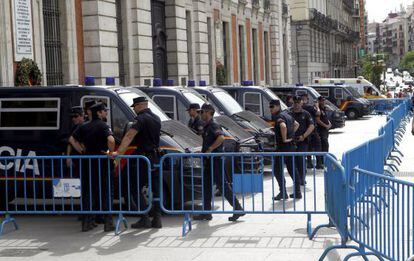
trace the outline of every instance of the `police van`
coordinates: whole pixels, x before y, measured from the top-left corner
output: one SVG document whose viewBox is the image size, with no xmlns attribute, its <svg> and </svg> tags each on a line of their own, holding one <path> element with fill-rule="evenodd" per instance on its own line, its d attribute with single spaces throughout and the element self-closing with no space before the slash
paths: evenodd
<svg viewBox="0 0 414 261">
<path fill-rule="evenodd" d="M 386 96 L 381 94 L 381 91 L 373 84 L 362 76 L 360 76 L 356 78 L 317 78 L 313 79 L 312 84 L 313 85 L 339 84 L 345 84 L 354 88 L 365 98 L 368 99 L 381 99 L 386 98 Z"/>
<path fill-rule="evenodd" d="M 368 115 L 372 112 L 372 108 L 371 104 L 368 100 L 364 98 L 352 87 L 347 85 L 339 84 L 328 84 L 324 85 L 312 85 L 308 86 L 316 90 L 320 95 L 324 97 L 344 112 L 348 119 L 352 120 Z"/>
<path fill-rule="evenodd" d="M 72 126 L 70 114 L 72 106 L 84 106 L 87 101 L 95 100 L 105 103 L 108 109 L 107 123 L 112 129 L 116 144 L 119 145 L 128 125 L 133 122 L 136 115 L 130 106 L 134 98 L 146 94 L 133 92 L 121 87 L 104 87 L 55 86 L 51 87 L 0 87 L 0 157 L 19 156 L 44 156 L 63 155 L 66 150 L 68 137 Z M 1 198 L 7 190 L 8 202 L 26 193 L 30 195 L 40 193 L 39 198 L 51 198 L 53 193 L 52 182 L 54 171 L 44 171 L 52 169 L 57 173 L 62 174 L 60 170 L 66 168 L 61 160 L 54 161 L 54 167 L 46 166 L 44 161 L 33 158 L 19 161 L 0 160 L 0 192 Z M 161 110 L 153 101 L 149 100 L 149 108 L 160 117 L 162 124 L 160 143 L 161 154 L 173 152 L 179 153 L 200 151 L 202 142 L 201 138 L 193 133 L 188 127 L 176 121 L 172 120 L 166 115 Z M 201 168 L 199 161 L 188 162 L 195 168 Z M 0 210 L 5 208 L 6 201 L 4 197 L 0 201 Z M 32 184 L 36 183 L 43 191 L 34 191 Z M 172 186 L 167 175 L 165 175 L 168 190 Z M 129 153 L 134 151 L 135 147 L 129 147 Z M 176 183 L 173 188 L 181 188 Z M 182 192 L 177 191 L 177 196 Z M 64 175 L 70 175 L 66 171 Z"/>
<path fill-rule="evenodd" d="M 191 88 L 198 92 L 202 96 L 209 102 L 219 109 L 220 114 L 228 116 L 236 122 L 242 127 L 246 130 L 251 133 L 259 140 L 263 142 L 266 147 L 274 149 L 275 145 L 274 137 L 274 133 L 272 129 L 272 126 L 257 115 L 250 111 L 244 110 L 238 102 L 224 90 L 220 88 L 216 87 L 206 86 L 195 86 Z"/>
</svg>

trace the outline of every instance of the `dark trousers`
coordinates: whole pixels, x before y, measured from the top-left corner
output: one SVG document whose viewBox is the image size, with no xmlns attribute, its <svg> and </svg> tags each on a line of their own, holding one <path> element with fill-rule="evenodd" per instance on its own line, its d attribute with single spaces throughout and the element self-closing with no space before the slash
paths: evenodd
<svg viewBox="0 0 414 261">
<path fill-rule="evenodd" d="M 324 152 L 329 152 L 329 131 L 327 130 L 322 130 L 324 131 L 320 131 L 321 147 L 321 151 Z M 322 165 L 324 164 L 323 159 L 323 157 L 318 157 L 317 159 L 318 165 Z"/>
<path fill-rule="evenodd" d="M 305 181 L 306 173 L 306 165 L 305 156 L 296 156 L 295 159 L 295 164 L 301 179 L 300 181 L 303 182 Z M 304 141 L 296 143 L 296 152 L 308 152 L 309 150 L 309 142 L 308 140 L 304 140 Z"/>
<path fill-rule="evenodd" d="M 104 158 L 102 159 L 81 159 L 82 166 L 81 181 L 82 205 L 82 210 L 87 211 L 108 211 L 112 210 L 113 195 L 113 191 L 114 187 L 112 170 L 113 168 L 113 162 L 109 159 Z M 84 218 L 91 218 L 92 214 Z"/>
<path fill-rule="evenodd" d="M 158 171 L 154 168 L 154 164 L 155 164 L 159 161 L 159 157 L 153 153 L 142 153 L 142 155 L 147 157 L 150 160 L 151 166 L 148 166 L 148 163 L 144 160 L 133 160 L 129 163 L 133 166 L 132 171 L 130 170 L 129 176 L 130 182 L 129 180 L 130 195 L 126 195 L 131 197 L 131 205 L 134 210 L 143 211 L 148 208 L 148 203 L 145 199 L 143 192 L 144 187 L 148 186 L 149 182 L 148 177 L 148 167 L 150 167 L 151 174 L 152 178 L 151 183 L 152 188 L 151 188 L 153 195 L 152 194 L 153 199 L 155 198 L 159 198 L 159 180 Z M 153 217 L 161 217 L 161 209 L 160 211 L 159 203 L 154 201 L 150 212 Z M 124 184 L 128 184 L 128 182 L 124 182 Z M 128 191 L 127 187 L 124 191 Z"/>
<path fill-rule="evenodd" d="M 229 203 L 232 206 L 237 210 L 241 210 L 242 208 L 239 202 L 233 193 L 232 188 L 228 181 L 227 176 L 223 171 L 223 167 L 225 170 L 225 165 L 224 158 L 222 161 L 221 157 L 207 157 L 204 161 L 204 166 L 203 181 L 204 203 L 204 210 L 211 210 L 212 206 L 213 185 L 215 184 L 221 193 Z"/>
<path fill-rule="evenodd" d="M 293 156 L 278 156 L 275 158 L 274 169 L 274 174 L 278 183 L 280 192 L 282 193 L 286 193 L 286 187 L 285 183 L 286 183 L 284 176 L 284 168 L 283 161 L 286 166 L 289 174 L 294 182 L 294 186 L 295 192 L 300 192 L 300 184 L 301 178 L 297 169 L 293 161 Z M 296 152 L 295 143 L 285 143 L 278 146 L 276 152 Z"/>
<path fill-rule="evenodd" d="M 317 130 L 316 130 L 310 135 L 309 142 L 309 151 L 312 152 L 320 152 L 321 150 L 321 140 L 319 134 Z M 314 164 L 312 164 L 311 156 L 308 156 L 307 159 L 308 162 L 307 163 L 309 166 Z"/>
</svg>

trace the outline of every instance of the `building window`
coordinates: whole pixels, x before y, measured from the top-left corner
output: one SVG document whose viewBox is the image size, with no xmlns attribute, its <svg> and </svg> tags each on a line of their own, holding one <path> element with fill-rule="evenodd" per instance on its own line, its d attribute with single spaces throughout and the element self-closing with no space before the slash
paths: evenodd
<svg viewBox="0 0 414 261">
<path fill-rule="evenodd" d="M 54 130 L 59 129 L 60 115 L 60 98 L 20 98 L 16 99 L 12 98 L 10 99 L 6 98 L 4 99 L 0 99 L 0 129 L 15 130 Z"/>
<path fill-rule="evenodd" d="M 125 70 L 124 55 L 123 34 L 123 25 L 122 4 L 122 0 L 117 0 L 116 3 L 116 16 L 117 30 L 118 50 L 118 60 L 119 78 L 119 82 L 121 86 L 125 86 L 126 84 L 125 80 L 126 76 Z"/>
<path fill-rule="evenodd" d="M 253 45 L 253 78 L 255 84 L 259 84 L 259 80 L 258 61 L 258 38 L 257 29 L 252 29 Z"/>
<path fill-rule="evenodd" d="M 209 83 L 213 83 L 213 73 L 215 66 L 215 65 L 213 61 L 213 46 L 212 25 L 211 19 L 209 16 L 207 19 L 207 23 L 208 47 L 209 66 L 210 70 L 209 69 L 210 78 Z"/>
<path fill-rule="evenodd" d="M 239 64 L 240 78 L 240 82 L 243 82 L 241 81 L 246 80 L 245 69 L 245 36 L 244 27 L 241 25 L 239 25 Z"/>
<path fill-rule="evenodd" d="M 265 60 L 264 64 L 265 68 L 265 78 L 266 84 L 270 84 L 270 65 L 269 61 L 270 57 L 269 51 L 269 35 L 267 31 L 265 31 L 264 34 L 264 44 Z M 284 63 L 285 69 L 284 67 L 285 77 L 285 82 L 287 82 L 286 75 L 287 66 L 286 68 L 287 58 L 286 56 L 287 52 L 287 51 L 285 43 L 286 43 L 286 37 L 284 33 L 283 35 L 284 55 Z"/>
<path fill-rule="evenodd" d="M 229 45 L 230 44 L 229 37 L 229 23 L 227 22 L 223 22 L 223 31 L 222 29 L 223 37 L 223 51 L 224 65 L 226 76 L 226 83 L 229 84 L 231 78 L 230 67 L 230 50 L 231 52 Z"/>
<path fill-rule="evenodd" d="M 59 2 L 61 1 L 55 0 L 43 0 L 43 6 L 44 40 L 45 49 L 46 67 L 46 79 L 48 85 L 63 85 L 62 58 L 61 45 L 62 47 L 60 32 L 60 17 Z"/>
</svg>

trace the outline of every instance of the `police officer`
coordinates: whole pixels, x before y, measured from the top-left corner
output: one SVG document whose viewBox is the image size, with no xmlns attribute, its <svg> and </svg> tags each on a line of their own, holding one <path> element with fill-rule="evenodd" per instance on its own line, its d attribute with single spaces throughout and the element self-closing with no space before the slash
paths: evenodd
<svg viewBox="0 0 414 261">
<path fill-rule="evenodd" d="M 269 103 L 269 108 L 272 115 L 272 121 L 276 123 L 274 128 L 276 144 L 276 152 L 295 152 L 294 134 L 300 126 L 287 111 L 281 112 L 280 100 L 271 100 Z M 273 200 L 281 200 L 288 199 L 288 195 L 286 189 L 284 175 L 282 158 L 283 158 L 288 170 L 288 171 L 294 182 L 294 193 L 290 194 L 291 198 L 299 199 L 302 198 L 300 187 L 300 181 L 301 179 L 296 168 L 293 163 L 293 156 L 287 156 L 281 157 L 277 156 L 275 160 L 275 164 L 274 174 L 278 183 L 280 192 Z"/>
<path fill-rule="evenodd" d="M 188 123 L 188 127 L 193 130 L 196 134 L 201 136 L 203 134 L 204 124 L 199 114 L 200 109 L 200 105 L 196 103 L 191 103 L 193 104 L 190 104 L 187 110 L 190 117 L 190 119 Z"/>
<path fill-rule="evenodd" d="M 293 106 L 294 101 L 293 100 L 293 96 L 291 95 L 287 95 L 286 100 L 286 104 L 288 108 L 289 106 L 289 108 Z"/>
<path fill-rule="evenodd" d="M 138 97 L 133 99 L 133 104 L 131 105 L 137 115 L 133 124 L 123 138 L 120 147 L 118 148 L 118 152 L 114 152 L 113 156 L 124 153 L 131 143 L 136 147 L 135 155 L 142 155 L 148 158 L 151 162 L 152 178 L 152 188 L 154 193 L 154 197 L 157 197 L 159 193 L 159 179 L 155 175 L 155 169 L 154 165 L 159 162 L 159 149 L 161 126 L 161 119 L 148 108 L 148 101 L 146 97 Z M 139 221 L 131 225 L 132 228 L 162 228 L 161 217 L 161 212 L 158 204 L 154 203 L 151 212 L 153 216 L 152 222 L 148 215 L 143 215 Z M 139 177 L 135 177 L 131 177 L 130 185 L 137 184 L 136 179 L 137 178 L 139 179 L 140 188 L 133 187 L 132 190 L 133 198 L 136 204 L 140 199 L 141 203 L 141 207 L 147 205 L 143 200 L 143 195 L 140 194 L 144 186 L 148 184 L 147 175 L 144 166 L 146 165 L 144 161 L 143 163 L 139 164 L 141 167 Z M 138 200 L 136 199 L 136 195 L 140 195 Z"/>
<path fill-rule="evenodd" d="M 72 135 L 77 128 L 83 124 L 85 120 L 84 115 L 83 108 L 80 106 L 75 106 L 71 108 L 71 112 L 70 114 L 73 126 L 71 128 L 69 136 L 73 136 Z M 79 155 L 75 149 L 74 151 L 72 146 L 68 141 L 68 144 L 66 150 L 66 155 Z M 70 158 L 68 158 L 67 160 L 66 158 L 66 163 L 67 167 L 71 167 L 72 162 Z"/>
<path fill-rule="evenodd" d="M 102 204 L 102 211 L 108 211 L 112 205 L 113 184 L 111 170 L 112 170 L 111 161 L 108 164 L 107 160 L 99 159 L 87 159 L 82 162 L 82 209 L 86 211 L 99 211 Z M 108 114 L 105 104 L 98 103 L 90 107 L 92 120 L 77 128 L 69 140 L 71 144 L 80 154 L 89 155 L 105 155 L 109 152 L 113 152 L 115 145 L 115 141 L 110 128 L 105 122 Z M 93 220 L 93 216 L 88 215 L 83 217 L 82 224 L 82 231 L 88 231 L 94 227 Z M 110 231 L 114 230 L 113 221 L 111 215 L 104 215 L 104 231 Z M 89 204 L 91 200 L 92 205 Z"/>
<path fill-rule="evenodd" d="M 91 107 L 97 103 L 95 100 L 88 100 L 90 101 L 86 101 L 84 106 L 85 120 L 86 121 L 90 121 L 92 118 L 92 113 L 90 109 Z"/>
<path fill-rule="evenodd" d="M 315 126 L 312 117 L 309 112 L 302 108 L 303 104 L 302 97 L 298 96 L 293 97 L 293 103 L 294 101 L 293 107 L 289 109 L 289 111 L 295 121 L 299 123 L 299 127 L 295 133 L 296 149 L 297 152 L 309 152 L 309 136 L 313 133 Z M 295 159 L 296 166 L 299 172 L 301 178 L 300 182 L 302 186 L 305 184 L 306 171 L 305 158 L 302 156 L 296 156 Z"/>
<path fill-rule="evenodd" d="M 303 105 L 303 109 L 309 112 L 312 117 L 315 127 L 309 138 L 309 146 L 308 151 L 313 152 L 320 152 L 321 150 L 321 142 L 320 137 L 318 131 L 316 127 L 316 118 L 320 116 L 320 111 L 318 105 L 318 101 L 315 101 L 314 104 L 310 104 L 308 96 L 308 94 L 304 94 L 302 95 Z M 314 167 L 311 158 L 311 156 L 307 156 L 307 168 L 312 168 Z M 316 166 L 319 167 L 321 166 Z"/>
<path fill-rule="evenodd" d="M 318 132 L 321 140 L 321 151 L 324 152 L 329 152 L 329 131 L 332 126 L 330 121 L 329 120 L 326 112 L 325 99 L 325 98 L 321 96 L 319 97 L 318 98 L 318 104 L 320 111 L 320 116 L 316 118 Z M 319 156 L 321 157 L 317 157 L 317 168 L 322 170 L 323 166 L 323 157 Z"/>
<path fill-rule="evenodd" d="M 242 207 L 233 193 L 232 188 L 229 183 L 226 176 L 222 171 L 222 160 L 218 157 L 207 157 L 204 161 L 203 192 L 204 190 L 204 210 L 211 210 L 212 190 L 214 183 L 221 193 L 235 210 L 242 210 Z M 224 152 L 223 144 L 224 140 L 224 134 L 219 124 L 214 121 L 213 116 L 215 112 L 214 107 L 210 104 L 203 104 L 201 108 L 201 115 L 202 119 L 205 123 L 203 135 L 202 153 L 220 153 Z M 193 217 L 194 220 L 212 220 L 212 214 L 202 214 Z M 229 217 L 229 221 L 235 221 L 245 214 L 235 214 L 231 217 Z M 210 168 L 212 164 L 214 168 Z"/>
</svg>

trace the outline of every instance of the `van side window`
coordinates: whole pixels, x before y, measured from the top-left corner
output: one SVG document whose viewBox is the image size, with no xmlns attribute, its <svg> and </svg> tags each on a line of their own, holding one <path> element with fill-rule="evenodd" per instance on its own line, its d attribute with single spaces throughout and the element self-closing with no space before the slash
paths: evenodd
<svg viewBox="0 0 414 261">
<path fill-rule="evenodd" d="M 114 136 L 117 140 L 121 141 L 125 133 L 127 125 L 128 125 L 129 121 L 127 117 L 120 107 L 114 102 L 112 102 L 112 131 L 114 135 Z"/>
<path fill-rule="evenodd" d="M 335 100 L 336 99 L 343 99 L 343 90 L 339 88 L 335 88 L 334 93 Z"/>
<path fill-rule="evenodd" d="M 315 89 L 321 96 L 325 97 L 329 97 L 329 90 L 327 89 L 315 88 Z"/>
<path fill-rule="evenodd" d="M 187 111 L 187 108 L 183 102 L 179 99 L 178 98 L 177 106 L 178 116 L 178 120 L 182 123 L 186 125 L 187 125 L 188 121 L 189 121 L 190 117 Z"/>
<path fill-rule="evenodd" d="M 94 101 L 104 103 L 108 110 L 107 122 L 106 122 L 110 127 L 111 125 L 111 106 L 109 97 L 103 96 L 98 96 L 86 95 L 81 98 L 81 105 L 84 109 L 85 106 L 85 103 L 89 101 L 94 100 Z"/>
<path fill-rule="evenodd" d="M 307 93 L 307 91 L 305 90 L 297 90 L 296 93 L 297 97 L 298 96 L 306 95 Z"/>
<path fill-rule="evenodd" d="M 176 103 L 175 96 L 165 95 L 154 95 L 152 98 L 157 105 L 167 114 L 167 116 L 173 119 L 177 120 L 176 109 Z"/>
<path fill-rule="evenodd" d="M 59 129 L 60 115 L 60 98 L 2 98 L 0 101 L 0 129 L 15 130 L 54 130 Z"/>
<path fill-rule="evenodd" d="M 247 92 L 243 94 L 244 96 L 244 109 L 252 112 L 256 114 L 261 116 L 262 114 L 262 107 L 261 94 L 257 93 Z"/>
</svg>

